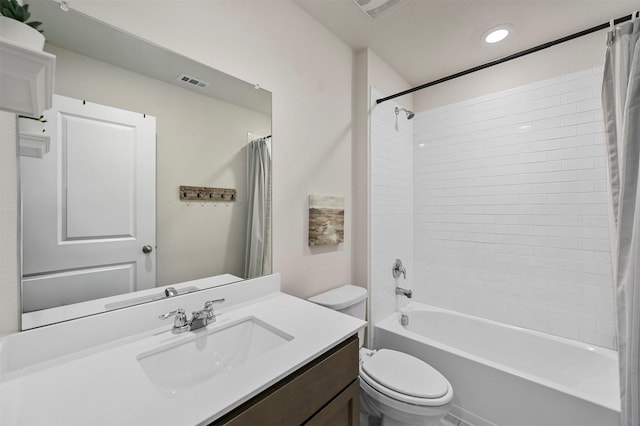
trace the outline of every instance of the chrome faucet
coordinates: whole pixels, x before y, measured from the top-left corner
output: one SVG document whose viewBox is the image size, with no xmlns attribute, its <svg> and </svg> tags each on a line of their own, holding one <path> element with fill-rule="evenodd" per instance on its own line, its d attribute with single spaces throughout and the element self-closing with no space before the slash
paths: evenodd
<svg viewBox="0 0 640 426">
<path fill-rule="evenodd" d="M 410 289 L 405 289 L 400 287 L 396 287 L 395 290 L 395 294 L 398 295 L 403 295 L 407 297 L 408 298 L 412 298 L 412 290 Z"/>
<path fill-rule="evenodd" d="M 187 319 L 184 309 L 180 308 L 173 311 L 164 314 L 159 316 L 160 319 L 166 319 L 172 316 L 175 316 L 174 323 L 172 330 L 173 334 L 178 334 L 190 330 L 190 325 Z"/>
<path fill-rule="evenodd" d="M 392 267 L 392 274 L 394 278 L 398 279 L 402 273 L 404 279 L 406 279 L 406 271 L 400 259 L 396 259 Z"/>
<path fill-rule="evenodd" d="M 164 292 L 166 297 L 173 297 L 178 295 L 179 294 L 177 290 L 173 287 L 167 287 Z"/>
<path fill-rule="evenodd" d="M 180 308 L 170 312 L 160 315 L 159 318 L 163 320 L 175 315 L 174 324 L 172 331 L 175 334 L 179 334 L 188 331 L 196 330 L 216 321 L 216 317 L 213 306 L 216 303 L 221 303 L 225 301 L 225 298 L 207 301 L 205 304 L 203 309 L 199 311 L 193 311 L 191 320 L 188 320 L 186 315 L 184 309 Z"/>
</svg>

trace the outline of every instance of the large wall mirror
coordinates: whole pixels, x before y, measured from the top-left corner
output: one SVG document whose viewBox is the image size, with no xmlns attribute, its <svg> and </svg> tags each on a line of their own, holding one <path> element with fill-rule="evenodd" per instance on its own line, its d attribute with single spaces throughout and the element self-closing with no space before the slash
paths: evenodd
<svg viewBox="0 0 640 426">
<path fill-rule="evenodd" d="M 54 1 L 32 2 L 32 18 L 41 22 L 47 41 L 44 50 L 56 56 L 54 103 L 41 120 L 19 118 L 20 168 L 23 225 L 22 329 L 27 329 L 69 319 L 271 273 L 271 170 L 271 94 L 267 91 L 131 35 L 75 11 L 62 11 Z"/>
</svg>

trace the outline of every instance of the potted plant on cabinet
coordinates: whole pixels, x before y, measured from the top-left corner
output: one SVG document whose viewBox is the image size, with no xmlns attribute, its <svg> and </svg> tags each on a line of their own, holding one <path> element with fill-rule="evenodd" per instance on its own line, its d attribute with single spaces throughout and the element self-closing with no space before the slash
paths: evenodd
<svg viewBox="0 0 640 426">
<path fill-rule="evenodd" d="M 43 23 L 36 21 L 29 21 L 31 15 L 28 4 L 21 4 L 16 0 L 0 0 L 0 37 L 20 45 L 36 50 L 42 50 L 45 39 L 38 27 Z"/>
</svg>

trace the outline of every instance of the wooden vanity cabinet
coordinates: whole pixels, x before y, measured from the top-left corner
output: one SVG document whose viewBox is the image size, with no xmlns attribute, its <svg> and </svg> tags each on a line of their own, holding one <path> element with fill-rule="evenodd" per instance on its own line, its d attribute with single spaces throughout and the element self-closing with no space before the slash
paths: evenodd
<svg viewBox="0 0 640 426">
<path fill-rule="evenodd" d="M 214 426 L 230 425 L 237 426 L 297 425 L 321 426 L 359 426 L 359 401 L 360 390 L 358 376 L 358 356 L 359 342 L 356 334 L 346 341 L 317 358 L 248 401 L 209 425 Z"/>
</svg>

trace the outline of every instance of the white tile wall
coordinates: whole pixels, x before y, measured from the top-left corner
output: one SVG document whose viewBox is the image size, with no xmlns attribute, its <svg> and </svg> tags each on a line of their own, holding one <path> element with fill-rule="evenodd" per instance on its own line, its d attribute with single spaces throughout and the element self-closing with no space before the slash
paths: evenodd
<svg viewBox="0 0 640 426">
<path fill-rule="evenodd" d="M 602 68 L 595 68 L 442 107 L 417 114 L 415 119 L 414 184 L 414 283 L 416 299 L 432 304 L 606 347 L 614 347 L 614 310 L 609 249 L 607 190 L 604 139 L 600 98 Z M 390 172 L 373 178 L 380 196 L 391 196 L 380 182 L 384 179 L 403 181 L 410 166 L 375 168 L 374 173 Z M 372 224 L 374 231 L 383 224 L 390 231 L 395 229 L 379 211 Z M 374 236 L 379 244 L 385 233 Z M 397 211 L 407 208 L 403 200 Z M 380 135 L 380 148 L 387 139 Z"/>
<path fill-rule="evenodd" d="M 392 313 L 406 301 L 395 295 L 395 288 L 397 284 L 408 288 L 412 287 L 414 269 L 413 264 L 413 120 L 409 121 L 403 112 L 398 115 L 396 128 L 395 102 L 389 101 L 378 105 L 372 102 L 371 117 L 371 171 L 370 194 L 371 222 L 371 281 L 370 286 L 371 324 L 378 322 Z M 407 279 L 394 279 L 391 272 L 393 263 L 396 258 L 401 259 L 407 270 Z M 384 97 L 372 88 L 371 100 Z"/>
</svg>

